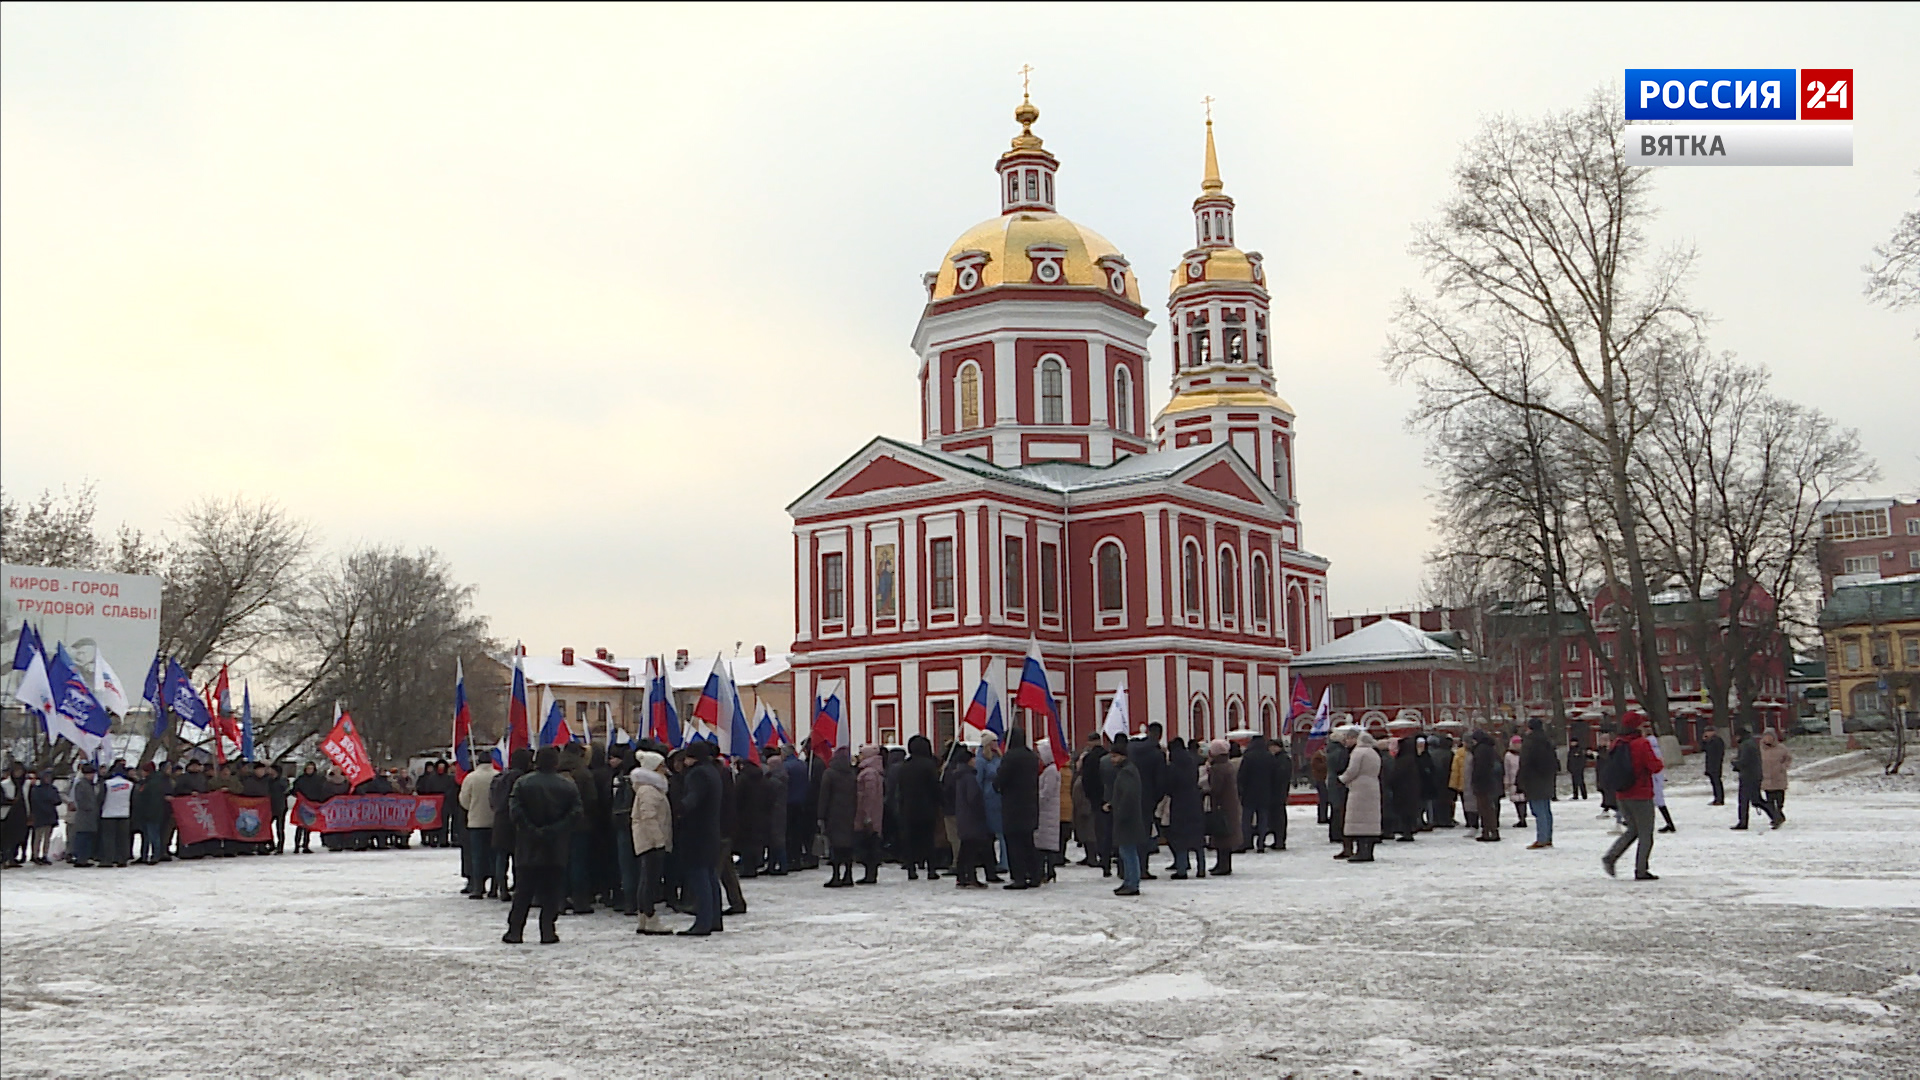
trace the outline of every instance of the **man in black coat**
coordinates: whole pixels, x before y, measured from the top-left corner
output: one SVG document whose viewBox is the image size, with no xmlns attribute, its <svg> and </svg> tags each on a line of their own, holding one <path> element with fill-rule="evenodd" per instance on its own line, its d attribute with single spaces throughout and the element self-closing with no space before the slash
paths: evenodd
<svg viewBox="0 0 1920 1080">
<path fill-rule="evenodd" d="M 1273 764 L 1271 799 L 1270 826 L 1274 839 L 1273 850 L 1286 851 L 1288 823 L 1288 803 L 1293 776 L 1294 764 L 1284 741 L 1275 741 L 1271 745 Z"/>
<path fill-rule="evenodd" d="M 765 770 L 744 756 L 734 758 L 735 773 L 733 779 L 737 806 L 736 831 L 731 849 L 740 856 L 736 872 L 737 878 L 750 879 L 758 876 L 765 847 L 764 827 L 768 812 Z"/>
<path fill-rule="evenodd" d="M 1027 747 L 1025 730 L 1017 727 L 1009 732 L 1006 751 L 1002 758 L 994 783 L 1001 796 L 1002 821 L 1008 852 L 1010 881 L 1002 887 L 1009 890 L 1034 888 L 1040 885 L 1040 871 L 1032 834 L 1038 826 L 1038 788 L 1040 767 L 1037 754 Z"/>
<path fill-rule="evenodd" d="M 1265 735 L 1259 734 L 1250 738 L 1237 768 L 1237 787 L 1241 808 L 1241 834 L 1243 846 L 1249 844 L 1256 853 L 1265 853 L 1266 837 L 1271 828 L 1271 809 L 1273 770 L 1273 760 Z"/>
<path fill-rule="evenodd" d="M 1102 766 L 1107 754 L 1098 732 L 1089 732 L 1087 747 L 1080 760 L 1077 769 L 1083 796 L 1090 808 L 1094 825 L 1092 836 L 1080 838 L 1086 857 L 1081 860 L 1081 865 L 1101 867 L 1104 876 L 1111 875 L 1111 815 L 1104 807 L 1106 800 L 1102 775 Z"/>
<path fill-rule="evenodd" d="M 284 777 L 281 765 L 271 764 L 268 768 L 268 782 L 270 811 L 272 815 L 275 839 L 273 850 L 275 854 L 284 854 L 286 845 L 286 822 L 289 806 L 290 784 Z"/>
<path fill-rule="evenodd" d="M 1716 728 L 1709 727 L 1700 744 L 1706 774 L 1713 792 L 1713 801 L 1709 804 L 1715 806 L 1724 805 L 1724 796 L 1723 773 L 1726 745 Z"/>
<path fill-rule="evenodd" d="M 712 760 L 720 789 L 720 848 L 714 860 L 715 873 L 726 899 L 726 907 L 721 911 L 722 916 L 744 914 L 747 906 L 732 856 L 742 827 L 739 795 L 732 770 L 719 764 L 717 747 L 707 744 L 711 749 L 707 756 Z"/>
<path fill-rule="evenodd" d="M 916 880 L 916 867 L 925 866 L 929 882 L 940 880 L 934 864 L 934 835 L 942 799 L 939 762 L 933 753 L 931 741 L 922 735 L 914 735 L 908 740 L 906 760 L 899 766 L 896 781 L 896 796 L 904 842 L 903 862 L 907 865 L 909 880 Z"/>
<path fill-rule="evenodd" d="M 1481 830 L 1476 841 L 1499 841 L 1499 805 L 1504 782 L 1504 762 L 1491 734 L 1484 730 L 1477 730 L 1470 739 L 1469 785 L 1475 799 Z"/>
<path fill-rule="evenodd" d="M 676 841 L 687 888 L 697 912 L 693 926 L 679 933 L 686 936 L 706 936 L 723 928 L 717 864 L 726 854 L 722 828 L 723 798 L 722 774 L 715 762 L 715 746 L 702 740 L 691 745 L 686 752 Z"/>
<path fill-rule="evenodd" d="M 1351 858 L 1352 846 L 1345 836 L 1344 822 L 1348 788 L 1338 778 L 1343 775 L 1349 763 L 1353 747 L 1357 740 L 1357 730 L 1350 727 L 1336 738 L 1330 739 L 1325 748 L 1326 759 L 1329 841 L 1342 844 L 1342 851 L 1338 857 Z"/>
<path fill-rule="evenodd" d="M 543 747 L 535 757 L 535 772 L 519 778 L 509 793 L 508 808 L 515 838 L 514 853 L 518 879 L 503 943 L 520 944 L 529 909 L 537 901 L 540 906 L 540 939 L 543 944 L 558 943 L 557 921 L 563 901 L 568 863 L 574 839 L 585 819 L 577 785 L 568 777 L 558 774 L 559 752 L 556 747 Z"/>
<path fill-rule="evenodd" d="M 518 781 L 534 769 L 534 754 L 529 747 L 520 747 L 510 754 L 507 771 L 495 777 L 489 787 L 489 803 L 494 815 L 494 827 L 490 840 L 494 853 L 495 861 L 493 881 L 500 900 L 510 901 L 516 889 L 508 887 L 509 862 L 515 862 L 516 832 L 509 808 L 510 794 Z M 518 872 L 515 867 L 516 886 Z"/>
<path fill-rule="evenodd" d="M 1140 853 L 1141 880 L 1153 880 L 1157 877 L 1151 870 L 1148 857 L 1154 849 L 1154 836 L 1157 825 L 1156 813 L 1160 801 L 1166 792 L 1168 759 L 1162 745 L 1164 729 L 1159 722 L 1148 724 L 1147 737 L 1131 739 L 1126 744 L 1128 758 L 1138 771 L 1141 794 L 1141 820 L 1145 822 L 1149 833 L 1148 843 Z"/>
<path fill-rule="evenodd" d="M 943 781 L 945 805 L 953 817 L 959 845 L 954 868 L 957 888 L 986 888 L 986 884 L 979 879 L 979 870 L 985 867 L 992 857 L 993 835 L 987 819 L 984 796 L 973 763 L 973 754 L 964 744 L 954 747 Z"/>
</svg>

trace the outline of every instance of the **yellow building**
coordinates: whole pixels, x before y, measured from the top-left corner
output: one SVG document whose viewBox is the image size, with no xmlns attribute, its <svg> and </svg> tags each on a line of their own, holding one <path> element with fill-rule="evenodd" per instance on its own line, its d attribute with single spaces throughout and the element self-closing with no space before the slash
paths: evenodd
<svg viewBox="0 0 1920 1080">
<path fill-rule="evenodd" d="M 1920 573 L 1839 587 L 1827 601 L 1819 619 L 1827 655 L 1827 678 L 1830 708 L 1840 711 L 1850 726 L 1882 726 L 1898 713 L 1911 717 L 1920 697 Z"/>
</svg>

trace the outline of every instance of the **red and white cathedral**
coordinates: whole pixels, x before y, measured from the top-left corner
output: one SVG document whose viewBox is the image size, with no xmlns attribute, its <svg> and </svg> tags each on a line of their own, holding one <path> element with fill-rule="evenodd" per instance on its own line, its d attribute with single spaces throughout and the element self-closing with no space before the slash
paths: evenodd
<svg viewBox="0 0 1920 1080">
<path fill-rule="evenodd" d="M 791 651 L 796 706 L 828 693 L 842 695 L 856 744 L 925 735 L 944 745 L 984 676 L 1010 701 L 1030 639 L 1038 639 L 1069 737 L 1077 746 L 1125 687 L 1135 728 L 1159 720 L 1172 735 L 1210 737 L 1246 727 L 1277 735 L 1287 713 L 1290 659 L 1327 639 L 1326 560 L 1304 549 L 1295 490 L 1294 410 L 1275 391 L 1271 317 L 1261 255 L 1236 247 L 1233 200 L 1223 192 L 1209 119 L 1201 193 L 1192 205 L 1195 242 L 1174 271 L 1167 303 L 1172 333 L 1172 398 L 1148 426 L 1146 387 L 1150 322 L 1131 263 L 1106 239 L 1056 211 L 1058 160 L 1031 129 L 1039 110 L 1026 101 L 1013 114 L 1022 128 L 998 162 L 1000 213 L 961 234 L 925 281 L 928 298 L 912 342 L 920 360 L 922 441 L 875 438 L 793 503 L 796 638 Z"/>
</svg>

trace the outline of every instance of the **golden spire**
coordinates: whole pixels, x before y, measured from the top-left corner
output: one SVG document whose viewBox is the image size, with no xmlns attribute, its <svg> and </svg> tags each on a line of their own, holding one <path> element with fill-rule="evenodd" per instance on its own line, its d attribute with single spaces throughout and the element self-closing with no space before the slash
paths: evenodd
<svg viewBox="0 0 1920 1080">
<path fill-rule="evenodd" d="M 1205 194 L 1216 194 L 1222 192 L 1224 186 L 1220 176 L 1214 139 L 1211 115 L 1211 104 L 1214 99 L 1209 95 L 1202 100 L 1206 108 L 1206 131 L 1204 173 L 1202 187 Z"/>
<path fill-rule="evenodd" d="M 1039 149 L 1043 146 L 1042 140 L 1031 132 L 1031 126 L 1039 117 L 1039 110 L 1030 102 L 1030 75 L 1033 69 L 1030 65 L 1024 65 L 1020 70 L 1023 83 L 1023 102 L 1014 112 L 1015 121 L 1022 125 L 1022 132 L 1010 142 L 1014 150 Z"/>
</svg>

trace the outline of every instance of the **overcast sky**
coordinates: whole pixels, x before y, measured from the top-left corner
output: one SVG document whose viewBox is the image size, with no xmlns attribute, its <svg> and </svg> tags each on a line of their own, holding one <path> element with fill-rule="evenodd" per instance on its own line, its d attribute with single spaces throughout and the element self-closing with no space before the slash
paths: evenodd
<svg viewBox="0 0 1920 1080">
<path fill-rule="evenodd" d="M 1920 316 L 1866 306 L 1861 268 L 1920 189 L 1920 6 L 1828 7 L 1805 19 L 1743 6 L 904 7 L 49 7 L 9 4 L 0 17 L 0 478 L 11 495 L 95 480 L 104 518 L 158 530 L 191 497 L 235 493 L 274 498 L 320 527 L 329 545 L 433 545 L 448 556 L 500 636 L 542 652 L 607 645 L 622 653 L 791 640 L 790 501 L 875 434 L 917 438 L 916 361 L 908 342 L 924 298 L 919 279 L 963 230 L 997 211 L 993 164 L 1013 133 L 1021 64 L 1032 64 L 1038 133 L 1061 159 L 1060 209 L 1116 242 L 1135 266 L 1157 322 L 1199 187 L 1202 96 L 1214 96 L 1221 164 L 1243 246 L 1268 256 L 1280 391 L 1298 410 L 1298 472 L 1307 545 L 1331 559 L 1335 613 L 1415 601 L 1431 515 L 1420 441 L 1402 425 L 1412 395 L 1386 378 L 1379 361 L 1391 301 L 1423 282 L 1405 244 L 1447 194 L 1449 169 L 1482 116 L 1568 108 L 1633 66 L 1854 67 L 1857 159 L 1852 168 L 1667 169 L 1659 182 L 1659 239 L 1699 245 L 1694 296 L 1717 316 L 1714 345 L 1771 367 L 1778 388 L 1857 428 L 1895 491 L 1920 489 Z M 1165 332 L 1150 367 L 1155 409 L 1166 400 Z"/>
</svg>

